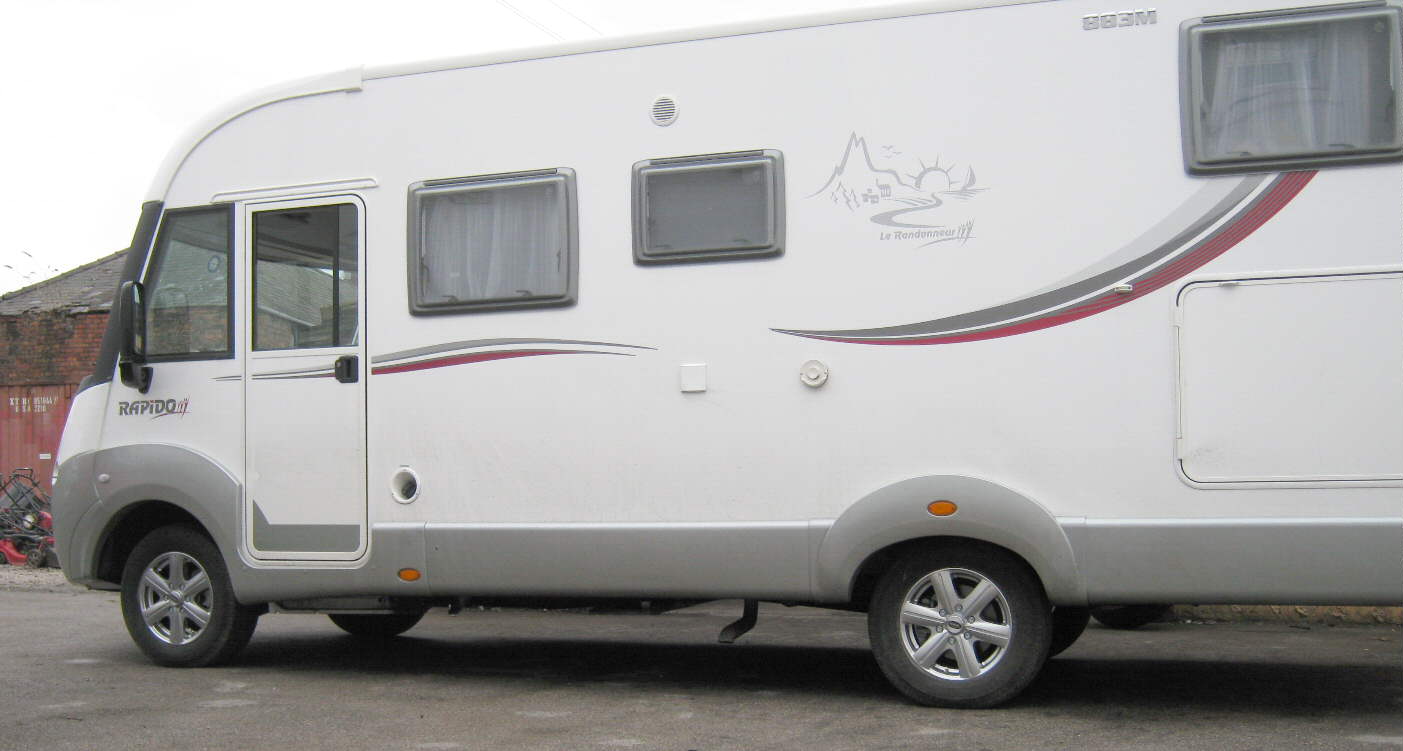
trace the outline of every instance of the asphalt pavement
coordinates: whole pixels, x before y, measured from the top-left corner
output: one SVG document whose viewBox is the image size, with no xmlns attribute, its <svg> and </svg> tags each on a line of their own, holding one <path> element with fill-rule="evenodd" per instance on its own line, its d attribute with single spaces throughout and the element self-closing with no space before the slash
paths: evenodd
<svg viewBox="0 0 1403 751">
<path fill-rule="evenodd" d="M 716 644 L 718 629 L 739 615 L 739 602 L 715 603 L 661 615 L 467 611 L 454 617 L 437 610 L 406 635 L 381 646 L 350 639 L 320 615 L 266 615 L 238 665 L 204 669 L 166 669 L 148 664 L 124 633 L 115 594 L 79 591 L 66 585 L 43 591 L 0 591 L 0 654 L 5 655 L 7 728 L 0 736 L 3 749 L 613 749 L 1080 749 L 1403 749 L 1403 630 L 1396 626 L 1163 623 L 1124 633 L 1094 626 L 1018 699 L 1002 708 L 974 712 L 914 707 L 887 685 L 868 652 L 863 615 L 763 604 L 758 627 L 732 647 Z"/>
</svg>

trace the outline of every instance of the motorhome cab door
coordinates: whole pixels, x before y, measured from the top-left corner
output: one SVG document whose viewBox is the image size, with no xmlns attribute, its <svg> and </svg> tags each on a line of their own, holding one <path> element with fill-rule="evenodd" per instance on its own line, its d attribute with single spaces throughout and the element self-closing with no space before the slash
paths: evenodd
<svg viewBox="0 0 1403 751">
<path fill-rule="evenodd" d="M 354 560 L 366 550 L 365 376 L 363 204 L 353 196 L 311 200 L 245 204 L 242 208 L 245 293 L 246 489 L 244 501 L 245 543 L 254 558 L 269 560 Z"/>
</svg>

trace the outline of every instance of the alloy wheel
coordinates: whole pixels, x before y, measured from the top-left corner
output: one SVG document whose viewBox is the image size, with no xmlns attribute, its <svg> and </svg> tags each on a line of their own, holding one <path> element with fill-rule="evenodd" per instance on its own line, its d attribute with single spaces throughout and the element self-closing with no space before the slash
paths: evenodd
<svg viewBox="0 0 1403 751">
<path fill-rule="evenodd" d="M 210 622 L 213 610 L 213 591 L 207 571 L 193 557 L 181 552 L 168 552 L 153 559 L 143 572 L 138 587 L 138 600 L 142 617 L 148 630 L 161 642 L 177 646 L 188 644 L 198 638 Z"/>
<path fill-rule="evenodd" d="M 1006 654 L 1013 634 L 1013 624 L 1008 602 L 1003 593 L 990 579 L 975 571 L 963 568 L 941 568 L 919 579 L 908 591 L 903 599 L 899 621 L 901 642 L 909 659 L 924 672 L 941 679 L 958 681 L 976 678 L 994 668 Z"/>
</svg>

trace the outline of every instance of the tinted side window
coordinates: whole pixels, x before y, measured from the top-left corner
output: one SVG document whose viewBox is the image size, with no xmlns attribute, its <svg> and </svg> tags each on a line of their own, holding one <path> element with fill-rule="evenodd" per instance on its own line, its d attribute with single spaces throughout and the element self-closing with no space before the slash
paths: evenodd
<svg viewBox="0 0 1403 751">
<path fill-rule="evenodd" d="M 153 257 L 145 283 L 147 301 L 146 308 L 147 355 L 154 358 L 189 359 L 231 357 L 230 301 L 232 277 L 229 271 L 232 241 L 232 211 L 228 206 L 168 212 L 160 228 Z"/>
<path fill-rule="evenodd" d="M 634 165 L 634 261 L 644 264 L 765 257 L 781 254 L 783 246 L 782 167 L 779 152 L 766 151 L 651 160 Z"/>
</svg>

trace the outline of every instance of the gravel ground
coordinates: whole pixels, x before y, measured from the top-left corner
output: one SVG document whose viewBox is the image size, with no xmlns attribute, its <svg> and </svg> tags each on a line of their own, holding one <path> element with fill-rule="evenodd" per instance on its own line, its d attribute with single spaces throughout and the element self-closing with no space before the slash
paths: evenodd
<svg viewBox="0 0 1403 751">
<path fill-rule="evenodd" d="M 46 592 L 53 593 L 79 593 L 88 592 L 87 588 L 74 585 L 68 582 L 60 569 L 52 568 L 36 569 L 25 566 L 0 565 L 0 591 Z"/>
<path fill-rule="evenodd" d="M 715 603 L 656 616 L 498 611 L 433 612 L 405 636 L 380 645 L 348 637 L 322 616 L 272 614 L 261 619 L 255 637 L 236 664 L 218 668 L 179 670 L 156 667 L 141 655 L 124 632 L 115 592 L 80 593 L 0 590 L 0 649 L 14 684 L 4 700 L 9 720 L 0 748 L 52 751 L 143 748 L 251 751 L 262 749 L 421 749 L 583 751 L 625 748 L 652 751 L 838 751 L 1075 749 L 1079 751 L 1262 751 L 1266 749 L 1363 751 L 1403 749 L 1403 632 L 1396 626 L 1164 623 L 1124 632 L 1094 626 L 1066 653 L 1051 661 L 1024 695 L 1000 709 L 960 711 L 912 706 L 885 682 L 868 648 L 865 619 L 858 614 L 762 604 L 758 626 L 734 645 L 716 644 L 718 630 L 741 612 L 739 601 Z M 54 571 L 17 574 L 59 586 Z"/>
<path fill-rule="evenodd" d="M 123 630 L 116 592 L 96 592 L 69 584 L 61 571 L 0 565 L 0 648 L 25 686 L 6 701 L 16 720 L 0 749 L 189 748 L 237 751 L 294 746 L 309 749 L 540 749 L 552 751 L 627 747 L 662 751 L 948 749 L 1074 748 L 1083 751 L 1255 751 L 1272 748 L 1365 750 L 1403 747 L 1403 626 L 1218 622 L 1179 618 L 1128 632 L 1093 626 L 1069 652 L 1050 662 L 1026 693 L 999 710 L 965 711 L 920 708 L 906 702 L 884 681 L 868 649 L 865 618 L 858 614 L 762 604 L 760 624 L 734 647 L 715 644 L 717 629 L 740 613 L 738 601 L 718 602 L 657 616 L 495 610 L 451 616 L 435 610 L 405 637 L 378 646 L 348 637 L 323 617 L 273 614 L 262 618 L 256 636 L 238 662 L 223 668 L 178 670 L 156 667 L 141 656 Z"/>
</svg>

